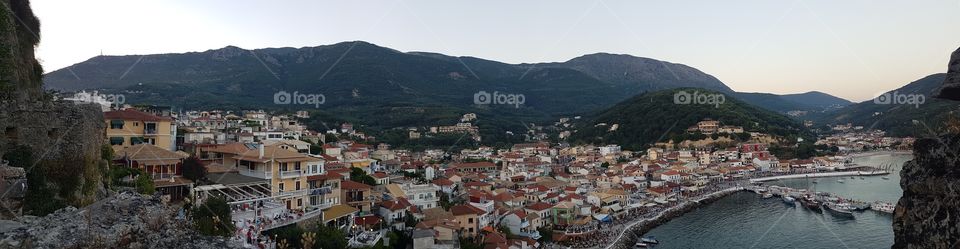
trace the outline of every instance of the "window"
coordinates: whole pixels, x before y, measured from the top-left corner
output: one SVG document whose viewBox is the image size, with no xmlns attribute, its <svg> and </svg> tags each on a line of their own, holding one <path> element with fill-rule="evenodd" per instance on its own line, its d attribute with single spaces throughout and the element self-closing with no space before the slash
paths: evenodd
<svg viewBox="0 0 960 249">
<path fill-rule="evenodd" d="M 279 190 L 282 192 L 284 189 L 284 183 L 279 183 Z"/>
<path fill-rule="evenodd" d="M 142 137 L 131 137 L 130 140 L 131 144 L 135 145 L 137 144 L 141 144 L 145 142 L 145 139 Z"/>
<path fill-rule="evenodd" d="M 122 145 L 124 141 L 124 138 L 122 137 L 110 137 L 110 144 L 113 145 Z"/>
<path fill-rule="evenodd" d="M 302 197 L 301 199 L 297 199 L 297 206 L 301 206 L 303 205 L 302 202 Z"/>
<path fill-rule="evenodd" d="M 299 181 L 298 180 L 295 184 L 295 188 L 296 190 L 300 190 L 301 189 L 301 185 Z"/>
<path fill-rule="evenodd" d="M 110 124 L 110 128 L 113 129 L 123 129 L 124 121 L 122 120 L 111 120 Z"/>
<path fill-rule="evenodd" d="M 472 224 L 474 223 L 474 219 L 473 218 L 469 218 L 468 220 L 468 224 Z M 472 228 L 471 231 L 472 233 Z"/>
<path fill-rule="evenodd" d="M 287 163 L 280 163 L 280 170 L 283 171 L 288 171 Z"/>
</svg>

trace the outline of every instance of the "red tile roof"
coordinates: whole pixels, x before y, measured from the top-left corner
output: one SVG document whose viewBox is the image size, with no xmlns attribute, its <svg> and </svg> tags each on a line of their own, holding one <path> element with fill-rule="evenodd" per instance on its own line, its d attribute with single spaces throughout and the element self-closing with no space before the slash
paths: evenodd
<svg viewBox="0 0 960 249">
<path fill-rule="evenodd" d="M 450 208 L 450 211 L 452 214 L 457 216 L 462 215 L 474 214 L 479 215 L 485 214 L 486 212 L 482 210 L 471 205 L 470 205 L 460 204 L 462 205 L 457 205 Z"/>
<path fill-rule="evenodd" d="M 341 182 L 341 188 L 346 190 L 353 189 L 370 189 L 373 187 L 372 186 L 365 184 L 349 180 L 348 180 Z"/>
<path fill-rule="evenodd" d="M 542 202 L 536 202 L 538 203 L 534 203 L 526 207 L 529 209 L 538 211 L 542 211 L 554 207 L 551 204 Z"/>
</svg>

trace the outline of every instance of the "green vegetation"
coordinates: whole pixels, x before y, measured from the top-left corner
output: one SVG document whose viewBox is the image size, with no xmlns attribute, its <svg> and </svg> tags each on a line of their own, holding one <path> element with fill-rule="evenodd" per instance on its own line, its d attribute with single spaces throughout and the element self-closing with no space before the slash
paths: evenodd
<svg viewBox="0 0 960 249">
<path fill-rule="evenodd" d="M 151 195 L 155 192 L 155 187 L 152 180 L 148 174 L 138 169 L 132 169 L 118 164 L 117 166 L 111 167 L 109 175 L 112 186 L 132 187 L 135 188 L 138 193 Z M 125 181 L 125 178 L 129 176 L 137 176 L 131 181 Z"/>
<path fill-rule="evenodd" d="M 218 236 L 231 236 L 235 228 L 232 222 L 230 207 L 224 199 L 218 198 L 209 198 L 199 206 L 194 208 L 191 212 L 194 226 L 196 230 L 205 235 Z"/>
<path fill-rule="evenodd" d="M 285 245 L 285 248 L 312 248 L 316 249 L 327 248 L 347 248 L 348 243 L 344 234 L 338 229 L 321 225 L 316 226 L 309 230 L 305 230 L 293 224 L 265 232 L 277 241 L 279 245 Z"/>
<path fill-rule="evenodd" d="M 580 143 L 607 144 L 618 144 L 626 150 L 640 151 L 657 142 L 664 142 L 672 138 L 706 138 L 706 135 L 686 134 L 687 128 L 705 119 L 719 120 L 722 125 L 742 126 L 745 131 L 757 131 L 783 137 L 793 137 L 800 136 L 812 141 L 812 134 L 797 122 L 785 116 L 749 105 L 731 97 L 725 97 L 725 103 L 719 105 L 693 104 L 674 104 L 674 96 L 680 91 L 702 94 L 719 94 L 721 93 L 700 89 L 675 89 L 648 93 L 634 97 L 602 112 L 584 122 L 579 123 L 579 129 L 570 140 Z M 610 132 L 610 126 L 618 124 L 618 129 Z M 605 122 L 606 126 L 596 125 Z"/>
<path fill-rule="evenodd" d="M 20 145 L 14 147 L 3 155 L 2 159 L 8 161 L 10 166 L 24 168 L 26 172 L 27 182 L 27 191 L 24 198 L 24 213 L 33 215 L 42 216 L 53 212 L 67 206 L 67 203 L 62 200 L 57 198 L 56 190 L 51 188 L 47 185 L 48 179 L 44 171 L 44 167 L 47 167 L 46 163 L 37 162 L 34 157 L 32 149 L 26 146 Z"/>
<path fill-rule="evenodd" d="M 908 95 L 919 94 L 924 96 L 924 103 L 918 105 L 898 104 L 878 104 L 871 100 L 851 105 L 845 108 L 825 113 L 819 113 L 808 118 L 819 124 L 852 124 L 862 126 L 867 129 L 877 129 L 886 131 L 888 136 L 911 136 L 918 137 L 935 134 L 943 130 L 950 116 L 959 114 L 960 106 L 956 101 L 938 99 L 933 97 L 938 90 L 947 75 L 940 73 L 927 76 L 888 93 L 889 94 Z"/>
<path fill-rule="evenodd" d="M 361 169 L 355 167 L 351 167 L 350 178 L 351 182 L 352 181 L 363 183 L 368 185 L 373 186 L 377 185 L 376 180 Z"/>
<path fill-rule="evenodd" d="M 199 182 L 201 180 L 206 178 L 207 174 L 207 170 L 200 160 L 200 159 L 194 156 L 190 156 L 183 161 L 182 166 L 182 173 L 183 177 L 191 180 L 195 182 Z"/>
</svg>

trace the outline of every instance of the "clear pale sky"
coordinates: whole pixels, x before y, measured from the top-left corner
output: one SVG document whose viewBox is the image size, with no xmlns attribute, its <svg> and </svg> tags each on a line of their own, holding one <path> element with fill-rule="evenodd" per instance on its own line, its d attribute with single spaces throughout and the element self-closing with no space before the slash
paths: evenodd
<svg viewBox="0 0 960 249">
<path fill-rule="evenodd" d="M 860 0 L 652 1 L 587 0 L 579 1 L 540 0 L 536 1 L 454 1 L 450 0 L 318 1 L 186 0 L 143 1 L 126 0 L 33 0 L 33 9 L 41 21 L 42 38 L 37 55 L 48 72 L 83 61 L 100 54 L 111 55 L 170 53 L 201 51 L 232 45 L 247 48 L 317 46 L 345 41 L 362 40 L 403 51 L 425 51 L 478 57 L 511 63 L 564 61 L 585 54 L 600 52 L 631 54 L 693 66 L 716 77 L 737 91 L 791 93 L 818 90 L 855 101 L 862 101 L 930 74 L 945 71 L 949 54 L 960 46 L 960 0 L 865 1 Z"/>
</svg>

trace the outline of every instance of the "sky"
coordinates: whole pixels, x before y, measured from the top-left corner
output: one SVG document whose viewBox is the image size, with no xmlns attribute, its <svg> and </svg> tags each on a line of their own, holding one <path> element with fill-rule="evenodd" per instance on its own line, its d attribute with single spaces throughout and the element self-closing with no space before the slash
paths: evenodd
<svg viewBox="0 0 960 249">
<path fill-rule="evenodd" d="M 547 0 L 513 1 L 490 0 L 478 1 L 441 0 L 324 1 L 180 0 L 149 1 L 128 0 L 33 0 L 33 10 L 41 21 L 41 41 L 36 54 L 47 72 L 81 62 L 95 56 L 192 52 L 219 48 L 232 45 L 248 49 L 271 47 L 306 47 L 361 40 L 402 51 L 426 51 L 461 56 L 471 56 L 511 63 L 557 62 L 588 54 L 602 52 L 633 55 L 689 65 L 716 77 L 735 90 L 745 92 L 791 93 L 821 91 L 854 101 L 863 101 L 933 73 L 945 72 L 949 54 L 960 46 L 960 0 L 895 0 L 889 1 L 845 0 L 770 0 L 694 1 Z"/>
</svg>

